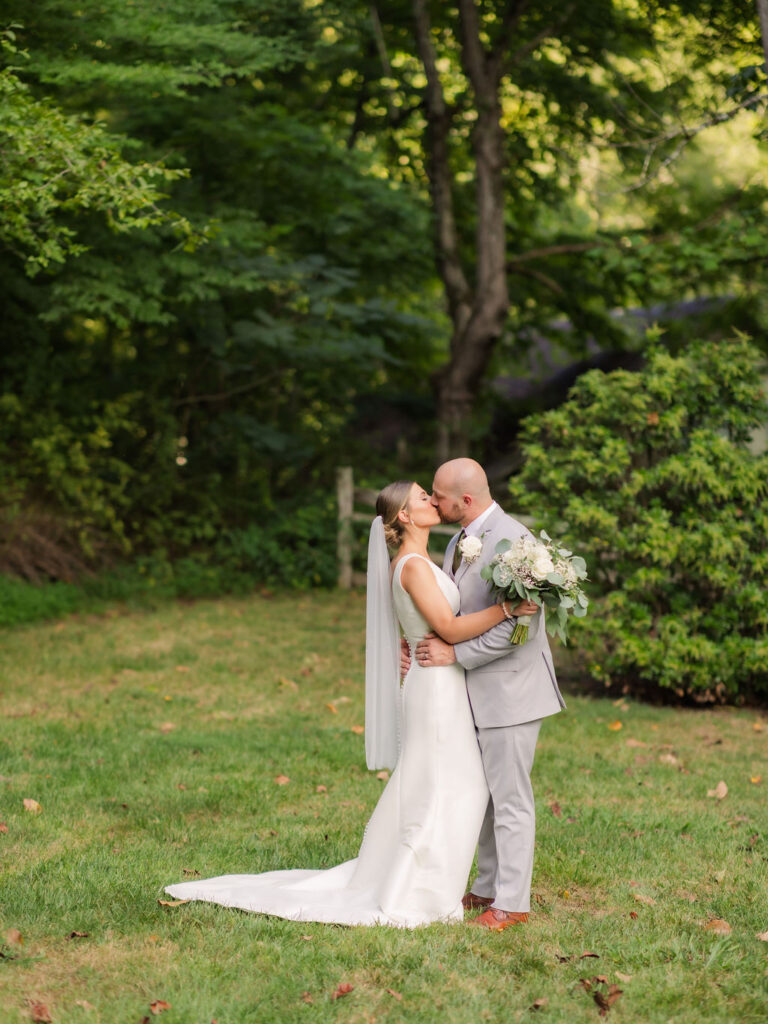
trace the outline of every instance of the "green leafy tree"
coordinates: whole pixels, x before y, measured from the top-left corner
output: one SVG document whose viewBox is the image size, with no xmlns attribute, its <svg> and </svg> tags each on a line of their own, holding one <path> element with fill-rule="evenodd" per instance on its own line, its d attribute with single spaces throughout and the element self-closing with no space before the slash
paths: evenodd
<svg viewBox="0 0 768 1024">
<path fill-rule="evenodd" d="M 433 276 L 423 232 L 426 211 L 417 198 L 372 173 L 367 158 L 340 145 L 308 101 L 301 75 L 321 46 L 321 27 L 302 2 L 211 0 L 190 10 L 188 4 L 45 3 L 8 5 L 30 54 L 23 68 L 25 95 L 46 108 L 56 103 L 70 120 L 118 141 L 146 167 L 173 167 L 172 204 L 192 225 L 209 227 L 206 244 L 191 252 L 161 223 L 146 223 L 141 232 L 116 234 L 94 208 L 78 215 L 76 245 L 65 262 L 28 281 L 14 247 L 0 249 L 8 343 L 0 358 L 6 400 L 0 432 L 9 519 L 19 528 L 34 508 L 36 525 L 59 512 L 94 552 L 105 544 L 167 546 L 177 551 L 212 539 L 220 529 L 262 518 L 285 494 L 330 481 L 340 451 L 366 451 L 350 427 L 373 393 L 398 390 L 411 368 L 427 360 L 432 339 L 417 285 Z"/>
<path fill-rule="evenodd" d="M 108 133 L 102 124 L 89 123 L 84 117 L 68 114 L 46 99 L 38 99 L 18 75 L 27 55 L 15 45 L 16 35 L 11 27 L 0 33 L 0 51 L 4 65 L 0 70 L 0 99 L 4 112 L 0 128 L 0 200 L 4 212 L 0 227 L 0 243 L 18 254 L 31 274 L 52 263 L 63 263 L 67 257 L 83 252 L 85 247 L 77 240 L 76 217 L 86 211 L 101 212 L 112 231 L 124 232 L 166 223 L 193 242 L 193 231 L 188 221 L 159 207 L 165 197 L 160 187 L 184 176 L 185 171 L 154 163 L 132 163 L 122 156 L 122 140 Z"/>
<path fill-rule="evenodd" d="M 658 345 L 652 349 L 642 373 L 591 371 L 580 378 L 563 407 L 526 420 L 524 436 L 525 466 L 510 486 L 516 502 L 546 520 L 553 534 L 566 536 L 574 550 L 585 556 L 598 602 L 573 632 L 587 669 L 596 678 L 641 691 L 661 687 L 704 700 L 768 694 L 768 454 L 754 455 L 748 446 L 753 430 L 768 418 L 760 375 L 762 355 L 743 339 L 721 343 L 693 343 L 684 355 L 673 356 Z"/>
<path fill-rule="evenodd" d="M 569 341 L 582 355 L 587 338 L 619 349 L 633 342 L 611 314 L 614 307 L 679 299 L 681 285 L 699 294 L 715 285 L 721 294 L 751 275 L 765 257 L 764 235 L 758 231 L 766 192 L 758 179 L 713 183 L 709 160 L 706 188 L 691 192 L 674 174 L 688 148 L 707 129 L 765 108 L 764 72 L 758 71 L 745 92 L 737 81 L 740 70 L 760 54 L 760 35 L 753 3 L 630 4 L 619 0 L 530 4 L 516 0 L 457 0 L 447 5 L 411 0 L 383 5 L 339 1 L 321 6 L 339 45 L 328 53 L 329 100 L 345 118 L 351 145 L 376 142 L 391 171 L 429 191 L 436 266 L 443 285 L 450 340 L 434 380 L 439 425 L 438 456 L 463 453 L 470 441 L 472 415 L 488 371 L 497 366 L 515 374 L 525 347 L 526 330 L 566 314 L 574 328 Z M 354 38 L 359 59 L 349 59 Z"/>
</svg>

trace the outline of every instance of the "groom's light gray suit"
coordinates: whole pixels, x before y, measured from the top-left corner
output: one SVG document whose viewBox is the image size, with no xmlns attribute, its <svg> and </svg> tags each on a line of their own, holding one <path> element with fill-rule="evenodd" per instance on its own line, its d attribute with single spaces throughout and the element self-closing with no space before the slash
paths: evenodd
<svg viewBox="0 0 768 1024">
<path fill-rule="evenodd" d="M 454 646 L 456 658 L 466 671 L 467 687 L 491 796 L 480 834 L 478 850 L 478 877 L 471 890 L 478 896 L 494 897 L 494 906 L 503 910 L 525 912 L 529 910 L 535 834 L 535 809 L 530 777 L 541 720 L 565 707 L 556 679 L 542 613 L 534 615 L 526 644 L 512 647 L 509 641 L 514 625 L 506 621 L 478 637 Z M 443 569 L 454 578 L 461 595 L 461 613 L 467 614 L 483 609 L 493 603 L 490 585 L 480 577 L 480 570 L 492 560 L 497 542 L 503 539 L 513 540 L 530 532 L 496 505 L 475 531 L 470 523 L 465 533 L 481 537 L 483 546 L 480 558 L 468 565 L 463 559 L 454 576 L 451 566 L 458 533 L 448 544 Z"/>
</svg>

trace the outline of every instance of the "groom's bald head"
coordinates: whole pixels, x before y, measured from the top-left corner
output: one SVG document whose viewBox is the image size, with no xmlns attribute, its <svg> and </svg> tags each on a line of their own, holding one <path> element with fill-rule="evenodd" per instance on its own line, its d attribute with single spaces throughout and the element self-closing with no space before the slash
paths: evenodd
<svg viewBox="0 0 768 1024">
<path fill-rule="evenodd" d="M 492 500 L 485 471 L 479 463 L 469 458 L 457 458 L 442 464 L 436 471 L 433 482 L 432 504 L 436 507 L 443 522 L 467 525 L 488 507 Z"/>
</svg>

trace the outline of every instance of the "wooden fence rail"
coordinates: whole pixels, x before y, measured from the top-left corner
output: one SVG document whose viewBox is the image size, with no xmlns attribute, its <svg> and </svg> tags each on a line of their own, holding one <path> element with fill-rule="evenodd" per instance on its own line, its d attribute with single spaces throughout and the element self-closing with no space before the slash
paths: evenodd
<svg viewBox="0 0 768 1024">
<path fill-rule="evenodd" d="M 338 587 L 346 590 L 354 586 L 365 586 L 366 580 L 365 573 L 354 572 L 353 559 L 355 543 L 353 523 L 358 522 L 370 524 L 374 514 L 376 497 L 378 492 L 372 489 L 355 487 L 352 466 L 337 467 L 338 530 L 337 535 Z M 432 527 L 432 533 L 450 536 L 457 532 L 458 527 L 441 525 Z M 369 507 L 372 511 L 358 512 L 355 508 L 356 504 Z M 442 565 L 442 559 L 437 563 Z"/>
</svg>

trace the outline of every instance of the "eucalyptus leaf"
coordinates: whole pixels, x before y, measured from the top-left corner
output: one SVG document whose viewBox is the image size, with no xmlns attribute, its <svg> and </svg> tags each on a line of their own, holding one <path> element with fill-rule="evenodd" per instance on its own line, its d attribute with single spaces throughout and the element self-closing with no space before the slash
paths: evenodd
<svg viewBox="0 0 768 1024">
<path fill-rule="evenodd" d="M 587 572 L 587 568 L 585 560 L 580 556 L 576 555 L 571 559 L 571 563 L 575 572 L 580 579 L 586 578 Z"/>
</svg>

